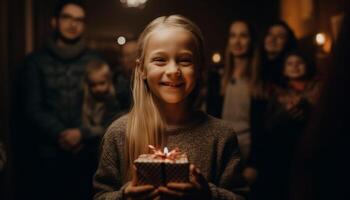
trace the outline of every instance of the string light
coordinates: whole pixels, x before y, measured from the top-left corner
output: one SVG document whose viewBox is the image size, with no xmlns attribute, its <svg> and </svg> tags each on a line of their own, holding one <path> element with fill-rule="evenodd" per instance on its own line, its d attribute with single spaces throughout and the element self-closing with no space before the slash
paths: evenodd
<svg viewBox="0 0 350 200">
<path fill-rule="evenodd" d="M 315 42 L 316 40 L 317 45 L 321 46 L 325 44 L 326 40 L 326 37 L 324 33 L 317 33 L 315 38 Z"/>
<path fill-rule="evenodd" d="M 220 53 L 217 52 L 212 55 L 212 59 L 213 63 L 220 63 L 221 59 L 221 57 Z"/>
<path fill-rule="evenodd" d="M 120 45 L 124 45 L 126 42 L 126 38 L 123 36 L 119 36 L 117 39 L 117 43 Z"/>
</svg>

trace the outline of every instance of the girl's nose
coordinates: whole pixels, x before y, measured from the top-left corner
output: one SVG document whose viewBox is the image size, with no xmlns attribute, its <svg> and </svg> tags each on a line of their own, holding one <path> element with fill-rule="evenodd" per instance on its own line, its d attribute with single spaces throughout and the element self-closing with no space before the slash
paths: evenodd
<svg viewBox="0 0 350 200">
<path fill-rule="evenodd" d="M 179 67 L 175 61 L 171 61 L 173 62 L 169 62 L 166 69 L 166 75 L 171 77 L 172 78 L 177 78 L 181 75 L 181 71 Z"/>
</svg>

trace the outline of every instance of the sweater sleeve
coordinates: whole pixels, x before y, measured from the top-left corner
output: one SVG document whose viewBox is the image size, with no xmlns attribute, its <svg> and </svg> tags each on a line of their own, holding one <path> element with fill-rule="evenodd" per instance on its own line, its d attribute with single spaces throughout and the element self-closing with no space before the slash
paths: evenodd
<svg viewBox="0 0 350 200">
<path fill-rule="evenodd" d="M 240 159 L 240 153 L 237 140 L 236 135 L 231 133 L 229 137 L 219 142 L 218 147 L 219 147 L 217 159 L 219 173 L 217 178 L 216 183 L 209 183 L 210 191 L 211 189 L 212 199 L 219 200 L 238 200 L 245 199 L 244 197 L 249 190 L 249 189 L 242 177 L 242 170 Z"/>
<path fill-rule="evenodd" d="M 97 200 L 116 200 L 123 199 L 123 191 L 125 187 L 126 187 L 128 183 L 122 185 L 122 182 L 120 168 L 121 161 L 117 151 L 117 145 L 115 139 L 112 135 L 116 134 L 116 130 L 112 127 L 107 130 L 105 135 L 102 140 L 101 147 L 101 156 L 99 164 L 96 172 L 93 179 L 93 185 L 95 194 L 94 199 Z"/>
</svg>

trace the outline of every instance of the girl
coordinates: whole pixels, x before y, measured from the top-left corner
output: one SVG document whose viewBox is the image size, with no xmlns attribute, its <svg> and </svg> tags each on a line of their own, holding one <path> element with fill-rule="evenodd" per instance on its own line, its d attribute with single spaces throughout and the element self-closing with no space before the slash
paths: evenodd
<svg viewBox="0 0 350 200">
<path fill-rule="evenodd" d="M 255 91 L 255 82 L 257 74 L 257 63 L 258 57 L 257 52 L 255 49 L 255 34 L 251 25 L 245 21 L 239 20 L 232 23 L 230 27 L 227 50 L 226 53 L 226 59 L 221 87 L 221 93 L 224 97 L 224 101 L 222 111 L 222 119 L 229 121 L 234 125 L 241 151 L 244 159 L 247 159 L 249 153 L 250 143 L 250 97 Z"/>
<path fill-rule="evenodd" d="M 151 198 L 158 198 L 221 199 L 235 199 L 241 197 L 234 192 L 242 186 L 238 180 L 240 157 L 236 137 L 230 125 L 196 110 L 193 105 L 200 90 L 202 68 L 204 64 L 203 41 L 201 33 L 198 27 L 186 18 L 176 15 L 166 17 L 160 17 L 151 22 L 145 29 L 138 40 L 139 52 L 133 79 L 133 96 L 134 104 L 128 115 L 119 119 L 112 124 L 105 135 L 102 142 L 102 156 L 94 178 L 94 186 L 97 192 L 94 199 Z M 171 149 L 178 147 L 188 154 L 190 162 L 194 164 L 190 167 L 191 179 L 190 183 L 170 183 L 157 189 L 150 185 L 138 186 L 132 163 L 140 154 L 149 153 L 148 145 L 159 147 L 167 146 Z"/>
</svg>

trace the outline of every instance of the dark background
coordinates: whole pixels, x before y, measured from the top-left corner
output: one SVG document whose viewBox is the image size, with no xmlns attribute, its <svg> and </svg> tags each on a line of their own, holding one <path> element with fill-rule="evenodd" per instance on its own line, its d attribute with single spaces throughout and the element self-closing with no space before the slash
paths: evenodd
<svg viewBox="0 0 350 200">
<path fill-rule="evenodd" d="M 325 32 L 331 45 L 334 38 L 331 22 L 333 17 L 341 14 L 349 4 L 349 0 L 223 0 L 149 0 L 143 9 L 135 8 L 126 8 L 122 6 L 119 0 L 86 0 L 87 12 L 87 29 L 86 36 L 89 46 L 100 51 L 111 65 L 117 65 L 119 48 L 116 41 L 118 36 L 122 35 L 130 39 L 135 38 L 151 20 L 159 16 L 173 14 L 181 14 L 193 20 L 203 31 L 206 43 L 206 53 L 208 58 L 217 51 L 223 54 L 227 37 L 227 32 L 230 22 L 235 19 L 242 18 L 251 21 L 261 35 L 264 31 L 267 25 L 276 19 L 283 18 L 292 26 L 296 33 L 302 48 L 306 50 L 310 55 L 315 57 L 320 70 L 327 66 L 327 60 L 330 52 L 325 52 L 314 44 L 314 37 L 317 32 Z M 5 194 L 4 199 L 9 198 L 16 192 L 12 176 L 17 173 L 12 167 L 11 126 L 20 126 L 13 119 L 13 109 L 16 105 L 16 95 L 15 84 L 17 80 L 17 73 L 25 56 L 32 51 L 41 48 L 50 32 L 49 23 L 57 0 L 0 0 L 0 133 L 0 137 L 7 145 L 10 160 L 7 170 L 0 177 L 4 183 L 0 188 Z M 0 190 L 0 200 L 3 197 Z M 313 9 L 303 9 L 307 7 Z"/>
</svg>

